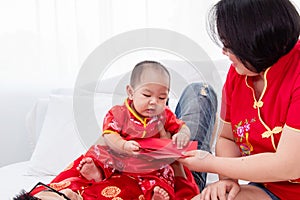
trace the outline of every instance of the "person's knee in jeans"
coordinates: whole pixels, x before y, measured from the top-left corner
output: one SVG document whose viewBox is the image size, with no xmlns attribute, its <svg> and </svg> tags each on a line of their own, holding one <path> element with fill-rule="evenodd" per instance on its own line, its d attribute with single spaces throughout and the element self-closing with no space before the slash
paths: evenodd
<svg viewBox="0 0 300 200">
<path fill-rule="evenodd" d="M 180 98 L 175 110 L 177 117 L 184 121 L 189 128 L 191 132 L 191 140 L 198 141 L 198 149 L 199 149 L 211 152 L 211 147 L 212 137 L 215 125 L 216 120 L 217 104 L 217 96 L 214 90 L 211 86 L 206 83 L 199 82 L 190 84 L 185 88 Z M 199 187 L 200 191 L 205 187 L 207 173 L 196 172 L 192 172 L 194 176 L 195 180 Z"/>
</svg>

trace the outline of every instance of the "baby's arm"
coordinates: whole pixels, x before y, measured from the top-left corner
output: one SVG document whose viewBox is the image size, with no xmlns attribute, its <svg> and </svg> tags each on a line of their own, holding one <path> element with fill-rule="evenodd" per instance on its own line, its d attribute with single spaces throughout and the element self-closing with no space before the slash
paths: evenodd
<svg viewBox="0 0 300 200">
<path fill-rule="evenodd" d="M 177 145 L 177 149 L 181 149 L 187 145 L 190 140 L 191 134 L 189 128 L 185 125 L 183 125 L 179 131 L 175 134 L 172 137 L 173 144 L 176 144 Z"/>
<path fill-rule="evenodd" d="M 165 130 L 164 126 L 159 120 L 158 125 L 157 127 L 159 131 L 160 138 L 169 139 L 171 138 L 171 134 Z"/>
<path fill-rule="evenodd" d="M 108 134 L 104 134 L 104 140 L 107 145 L 113 150 L 116 152 L 121 153 L 125 153 L 130 155 L 137 154 L 139 150 L 140 146 L 138 142 L 131 140 L 127 141 L 122 138 L 119 134 L 115 133 L 112 133 Z"/>
</svg>

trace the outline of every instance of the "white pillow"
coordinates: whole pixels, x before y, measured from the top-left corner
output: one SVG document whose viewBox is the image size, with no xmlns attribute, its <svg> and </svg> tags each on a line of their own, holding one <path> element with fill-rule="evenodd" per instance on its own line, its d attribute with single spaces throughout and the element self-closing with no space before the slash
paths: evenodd
<svg viewBox="0 0 300 200">
<path fill-rule="evenodd" d="M 32 154 L 34 150 L 38 140 L 45 118 L 49 102 L 49 98 L 41 98 L 37 100 L 37 101 L 29 112 L 26 116 L 25 123 L 26 129 L 28 133 L 30 152 Z"/>
<path fill-rule="evenodd" d="M 30 166 L 28 171 L 28 175 L 56 175 L 60 172 L 79 156 L 85 153 L 88 147 L 84 139 L 85 135 L 78 132 L 74 117 L 73 104 L 73 97 L 68 95 L 51 95 L 49 99 L 49 104 L 45 119 L 38 142 L 30 160 Z M 94 143 L 100 138 L 101 134 L 103 119 L 109 109 L 117 103 L 121 104 L 125 101 L 125 96 L 118 96 L 110 94 L 96 93 L 94 99 L 94 113 L 98 123 L 99 130 L 91 135 L 86 135 L 86 137 L 92 138 Z M 81 98 L 90 98 L 88 95 Z"/>
<path fill-rule="evenodd" d="M 69 163 L 80 155 L 86 151 L 85 147 L 81 142 L 76 131 L 74 124 L 73 110 L 72 103 L 72 96 L 68 96 L 52 95 L 49 102 L 48 108 L 43 126 L 40 135 L 39 139 L 30 161 L 30 166 L 28 172 L 29 175 L 56 175 L 66 167 Z"/>
</svg>

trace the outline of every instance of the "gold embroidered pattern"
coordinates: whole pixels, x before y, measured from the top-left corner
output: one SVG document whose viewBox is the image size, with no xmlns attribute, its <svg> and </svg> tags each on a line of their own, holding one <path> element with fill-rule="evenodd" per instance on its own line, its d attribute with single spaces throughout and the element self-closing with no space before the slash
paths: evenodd
<svg viewBox="0 0 300 200">
<path fill-rule="evenodd" d="M 141 195 L 137 198 L 140 200 L 145 200 L 145 199 L 144 195 Z"/>
<path fill-rule="evenodd" d="M 67 188 L 70 184 L 71 186 L 71 182 L 69 181 L 62 181 L 58 183 L 51 183 L 50 186 L 52 188 L 59 191 L 60 190 Z"/>
<path fill-rule="evenodd" d="M 142 123 L 144 128 L 148 127 L 147 126 L 147 118 L 144 118 L 144 119 L 137 114 L 131 107 L 128 102 L 126 98 L 125 103 L 126 107 L 130 112 L 131 114 L 135 116 L 135 118 L 136 118 Z M 144 138 L 146 136 L 147 132 L 144 130 L 142 135 L 141 138 Z"/>
<path fill-rule="evenodd" d="M 116 196 L 119 195 L 121 191 L 121 189 L 115 186 L 109 186 L 105 188 L 101 191 L 102 196 L 110 198 L 114 197 L 118 197 Z"/>
<path fill-rule="evenodd" d="M 247 75 L 245 78 L 246 86 L 251 89 L 254 101 L 253 108 L 256 109 L 257 109 L 259 119 L 263 126 L 264 126 L 266 130 L 263 134 L 262 132 L 262 138 L 267 138 L 271 137 L 272 146 L 276 152 L 277 148 L 274 139 L 274 134 L 278 134 L 278 133 L 282 132 L 282 127 L 278 126 L 274 127 L 271 131 L 271 129 L 263 120 L 261 116 L 261 112 L 260 108 L 263 106 L 263 102 L 262 99 L 266 91 L 268 83 L 267 80 L 267 74 L 270 68 L 270 67 L 265 71 L 264 76 L 264 87 L 262 92 L 260 96 L 258 101 L 256 100 L 255 93 L 254 89 L 249 85 L 247 79 Z"/>
<path fill-rule="evenodd" d="M 254 109 L 261 108 L 263 105 L 263 103 L 260 99 L 259 101 L 255 101 L 253 107 Z"/>
<path fill-rule="evenodd" d="M 124 200 L 120 197 L 115 197 L 111 200 Z"/>
<path fill-rule="evenodd" d="M 274 138 L 274 134 L 278 134 L 278 133 L 282 132 L 282 130 L 283 128 L 279 126 L 274 127 L 271 131 L 268 126 L 267 128 L 266 126 L 267 131 L 266 131 L 262 134 L 262 138 L 267 138 L 271 137 L 271 141 L 274 149 L 276 150 L 277 149 L 275 143 Z"/>
<path fill-rule="evenodd" d="M 265 131 L 262 135 L 262 138 L 268 138 L 274 134 L 277 134 L 281 132 L 282 131 L 282 127 L 278 126 L 272 129 L 273 130 L 269 130 Z"/>
</svg>

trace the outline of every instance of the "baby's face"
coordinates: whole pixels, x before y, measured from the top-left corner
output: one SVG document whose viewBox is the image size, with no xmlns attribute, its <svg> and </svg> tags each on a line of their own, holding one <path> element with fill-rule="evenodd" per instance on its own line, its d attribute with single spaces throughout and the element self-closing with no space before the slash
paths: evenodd
<svg viewBox="0 0 300 200">
<path fill-rule="evenodd" d="M 134 90 L 132 98 L 135 111 L 142 117 L 152 117 L 160 114 L 164 111 L 168 97 L 169 91 L 169 80 L 167 75 L 163 73 L 157 73 L 153 71 L 149 71 L 142 74 L 140 84 L 133 89 Z"/>
<path fill-rule="evenodd" d="M 140 116 L 145 117 L 152 117 L 160 114 L 164 111 L 168 97 L 168 95 L 169 89 L 163 85 L 155 83 L 145 83 L 139 87 L 134 90 L 133 99 L 133 105 L 135 110 Z"/>
</svg>

